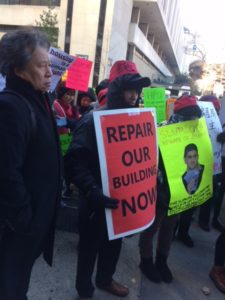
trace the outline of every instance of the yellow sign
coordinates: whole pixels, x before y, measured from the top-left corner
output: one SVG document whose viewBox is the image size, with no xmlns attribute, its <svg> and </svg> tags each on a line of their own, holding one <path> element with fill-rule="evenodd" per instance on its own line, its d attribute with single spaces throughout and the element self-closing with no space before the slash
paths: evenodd
<svg viewBox="0 0 225 300">
<path fill-rule="evenodd" d="M 196 206 L 200 205 L 209 199 L 212 195 L 213 160 L 213 153 L 210 139 L 209 137 L 205 117 L 198 120 L 188 121 L 180 123 L 172 124 L 158 128 L 158 136 L 159 146 L 162 156 L 168 180 L 171 195 L 170 199 L 168 215 L 176 214 Z"/>
</svg>

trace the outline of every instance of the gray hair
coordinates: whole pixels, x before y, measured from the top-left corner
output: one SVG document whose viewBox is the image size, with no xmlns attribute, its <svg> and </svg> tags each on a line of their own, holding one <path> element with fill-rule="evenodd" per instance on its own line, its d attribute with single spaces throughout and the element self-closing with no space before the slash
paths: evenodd
<svg viewBox="0 0 225 300">
<path fill-rule="evenodd" d="M 37 47 L 42 47 L 48 50 L 50 46 L 50 43 L 46 34 L 32 27 L 28 27 L 30 28 L 25 28 L 13 31 L 7 33 L 1 38 L 0 43 L 0 72 L 4 76 L 10 76 L 14 74 L 15 69 L 19 71 L 24 69 L 31 59 L 33 53 Z"/>
</svg>

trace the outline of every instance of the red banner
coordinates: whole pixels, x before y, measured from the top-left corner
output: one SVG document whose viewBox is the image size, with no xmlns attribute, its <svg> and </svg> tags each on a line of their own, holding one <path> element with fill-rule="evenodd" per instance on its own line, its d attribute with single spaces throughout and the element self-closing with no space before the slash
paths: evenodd
<svg viewBox="0 0 225 300">
<path fill-rule="evenodd" d="M 135 233 L 149 226 L 153 221 L 155 216 L 156 188 L 157 166 L 157 153 L 156 132 L 154 116 L 151 109 L 132 109 L 132 113 L 121 112 L 120 110 L 115 111 L 101 112 L 94 113 L 96 119 L 96 114 L 100 115 L 99 122 L 101 133 L 98 140 L 99 148 L 99 153 L 104 193 L 110 195 L 110 197 L 115 198 L 120 200 L 119 208 L 115 210 L 108 210 L 106 215 L 109 234 L 109 238 L 113 239 Z M 97 138 L 99 134 L 97 122 L 95 121 Z"/>
<path fill-rule="evenodd" d="M 66 87 L 77 90 L 81 91 L 85 91 L 84 92 L 88 90 L 88 86 L 91 70 L 92 66 L 92 62 L 88 60 L 83 59 L 78 57 L 77 56 L 74 62 L 70 67 L 68 70 L 68 74 L 66 82 Z"/>
</svg>

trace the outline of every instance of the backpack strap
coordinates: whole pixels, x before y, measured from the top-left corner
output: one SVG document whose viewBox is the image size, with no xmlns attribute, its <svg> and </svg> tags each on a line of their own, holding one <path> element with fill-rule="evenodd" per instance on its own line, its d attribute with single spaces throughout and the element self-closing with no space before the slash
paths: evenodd
<svg viewBox="0 0 225 300">
<path fill-rule="evenodd" d="M 23 100 L 23 101 L 26 105 L 30 113 L 31 121 L 31 126 L 32 124 L 31 131 L 31 136 L 34 137 L 37 130 L 37 123 L 35 113 L 33 108 L 27 99 L 19 93 L 9 89 L 4 89 L 4 90 L 0 92 L 0 94 L 9 94 L 14 95 Z"/>
</svg>

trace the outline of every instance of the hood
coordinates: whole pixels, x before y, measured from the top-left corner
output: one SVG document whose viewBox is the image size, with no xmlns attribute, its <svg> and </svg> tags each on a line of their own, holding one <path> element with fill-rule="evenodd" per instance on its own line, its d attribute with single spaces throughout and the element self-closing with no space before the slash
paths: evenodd
<svg viewBox="0 0 225 300">
<path fill-rule="evenodd" d="M 107 100 L 107 108 L 110 109 L 114 109 L 129 108 L 138 107 L 139 105 L 139 100 L 142 89 L 142 88 L 150 85 L 150 79 L 146 77 L 142 77 L 138 74 L 127 74 L 113 80 L 109 85 L 108 89 Z M 123 98 L 123 91 L 128 90 L 130 89 L 135 89 L 139 95 L 138 99 L 134 107 L 126 103 Z"/>
</svg>

